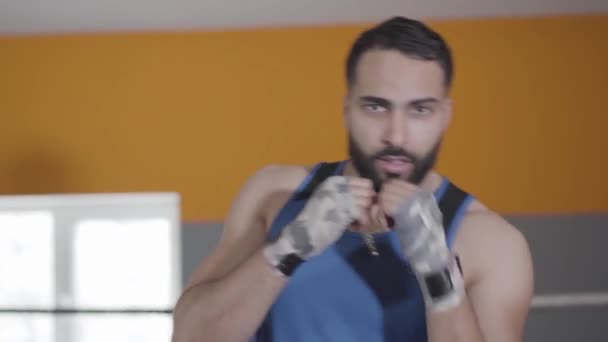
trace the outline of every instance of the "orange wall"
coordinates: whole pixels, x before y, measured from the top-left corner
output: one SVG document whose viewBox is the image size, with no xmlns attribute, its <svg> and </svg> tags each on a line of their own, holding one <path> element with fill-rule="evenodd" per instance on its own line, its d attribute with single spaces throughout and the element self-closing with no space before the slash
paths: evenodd
<svg viewBox="0 0 608 342">
<path fill-rule="evenodd" d="M 0 141 L 0 193 L 152 191 L 178 191 L 183 195 L 184 219 L 221 220 L 235 192 L 249 174 L 267 162 L 304 163 L 343 158 L 345 150 L 340 108 L 344 56 L 353 38 L 364 26 L 259 30 L 240 32 L 172 33 L 0 38 L 0 112 L 2 116 L 2 137 Z M 608 210 L 608 164 L 605 151 L 608 116 L 605 109 L 608 90 L 608 16 L 434 22 L 453 45 L 457 64 L 455 90 L 455 122 L 447 138 L 439 168 L 491 206 L 503 213 L 560 212 Z"/>
</svg>

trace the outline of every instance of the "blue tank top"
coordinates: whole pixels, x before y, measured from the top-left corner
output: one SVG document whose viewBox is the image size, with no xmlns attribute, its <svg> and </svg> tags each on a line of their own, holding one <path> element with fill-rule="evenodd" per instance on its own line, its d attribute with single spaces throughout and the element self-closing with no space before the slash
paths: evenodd
<svg viewBox="0 0 608 342">
<path fill-rule="evenodd" d="M 321 254 L 301 264 L 273 304 L 252 340 L 256 342 L 357 342 L 418 342 L 427 341 L 425 306 L 420 288 L 399 247 L 398 238 L 394 232 L 374 234 L 379 256 L 372 256 L 360 235 L 347 230 L 336 243 Z M 444 222 L 448 244 L 451 248 L 456 229 L 463 214 L 473 198 L 444 178 L 441 185 L 435 193 L 444 216 Z M 306 197 L 300 196 L 326 163 L 318 163 L 287 202 L 274 220 L 268 235 L 269 240 L 275 239 L 286 225 L 294 219 L 306 204 Z M 336 175 L 341 173 L 346 162 L 342 161 L 330 172 Z"/>
</svg>

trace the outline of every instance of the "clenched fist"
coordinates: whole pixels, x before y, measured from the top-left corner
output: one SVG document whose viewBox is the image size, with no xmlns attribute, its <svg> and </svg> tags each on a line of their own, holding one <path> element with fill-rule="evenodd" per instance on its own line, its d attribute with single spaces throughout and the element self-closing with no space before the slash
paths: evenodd
<svg viewBox="0 0 608 342">
<path fill-rule="evenodd" d="M 444 231 L 441 211 L 432 192 L 425 191 L 409 183 L 399 180 L 390 180 L 384 184 L 379 197 L 379 204 L 382 209 L 383 214 L 387 216 L 399 238 L 402 251 L 417 277 L 424 293 L 426 303 L 435 310 L 449 307 L 454 304 L 459 303 L 464 291 L 460 274 L 454 257 L 447 244 Z"/>
<path fill-rule="evenodd" d="M 289 255 L 295 255 L 301 259 L 306 260 L 320 254 L 342 236 L 345 230 L 355 222 L 365 223 L 368 218 L 367 210 L 371 205 L 374 194 L 371 183 L 368 179 L 339 176 L 333 176 L 327 178 L 312 194 L 306 205 L 296 218 L 284 228 L 279 237 L 265 247 L 264 253 L 270 263 L 275 266 L 285 257 Z"/>
</svg>

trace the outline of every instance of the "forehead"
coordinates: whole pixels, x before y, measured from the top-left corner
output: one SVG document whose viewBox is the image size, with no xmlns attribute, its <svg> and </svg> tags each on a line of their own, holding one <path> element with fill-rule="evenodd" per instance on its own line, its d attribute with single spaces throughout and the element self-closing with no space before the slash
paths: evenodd
<svg viewBox="0 0 608 342">
<path fill-rule="evenodd" d="M 445 95 L 444 76 L 443 70 L 437 61 L 427 61 L 406 56 L 398 51 L 390 50 L 372 50 L 364 53 L 359 60 L 356 71 L 355 83 L 352 88 L 357 95 L 382 97 L 394 101 L 408 101 L 418 98 L 432 97 L 441 98 Z"/>
</svg>

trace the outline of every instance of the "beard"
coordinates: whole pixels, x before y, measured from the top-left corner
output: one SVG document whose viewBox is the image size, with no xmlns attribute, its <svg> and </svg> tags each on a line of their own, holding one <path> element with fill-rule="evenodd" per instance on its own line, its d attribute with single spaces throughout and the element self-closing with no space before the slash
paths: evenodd
<svg viewBox="0 0 608 342">
<path fill-rule="evenodd" d="M 386 179 L 395 178 L 400 178 L 402 175 L 389 173 L 385 175 L 384 180 L 380 172 L 375 168 L 374 161 L 378 158 L 388 156 L 402 156 L 407 158 L 413 163 L 413 170 L 409 176 L 405 180 L 415 185 L 419 185 L 424 179 L 429 172 L 435 165 L 439 152 L 442 140 L 441 138 L 426 155 L 419 157 L 401 148 L 390 146 L 370 156 L 366 155 L 352 136 L 349 133 L 348 140 L 348 151 L 354 167 L 360 176 L 371 180 L 376 192 L 380 191 L 383 183 Z"/>
</svg>

